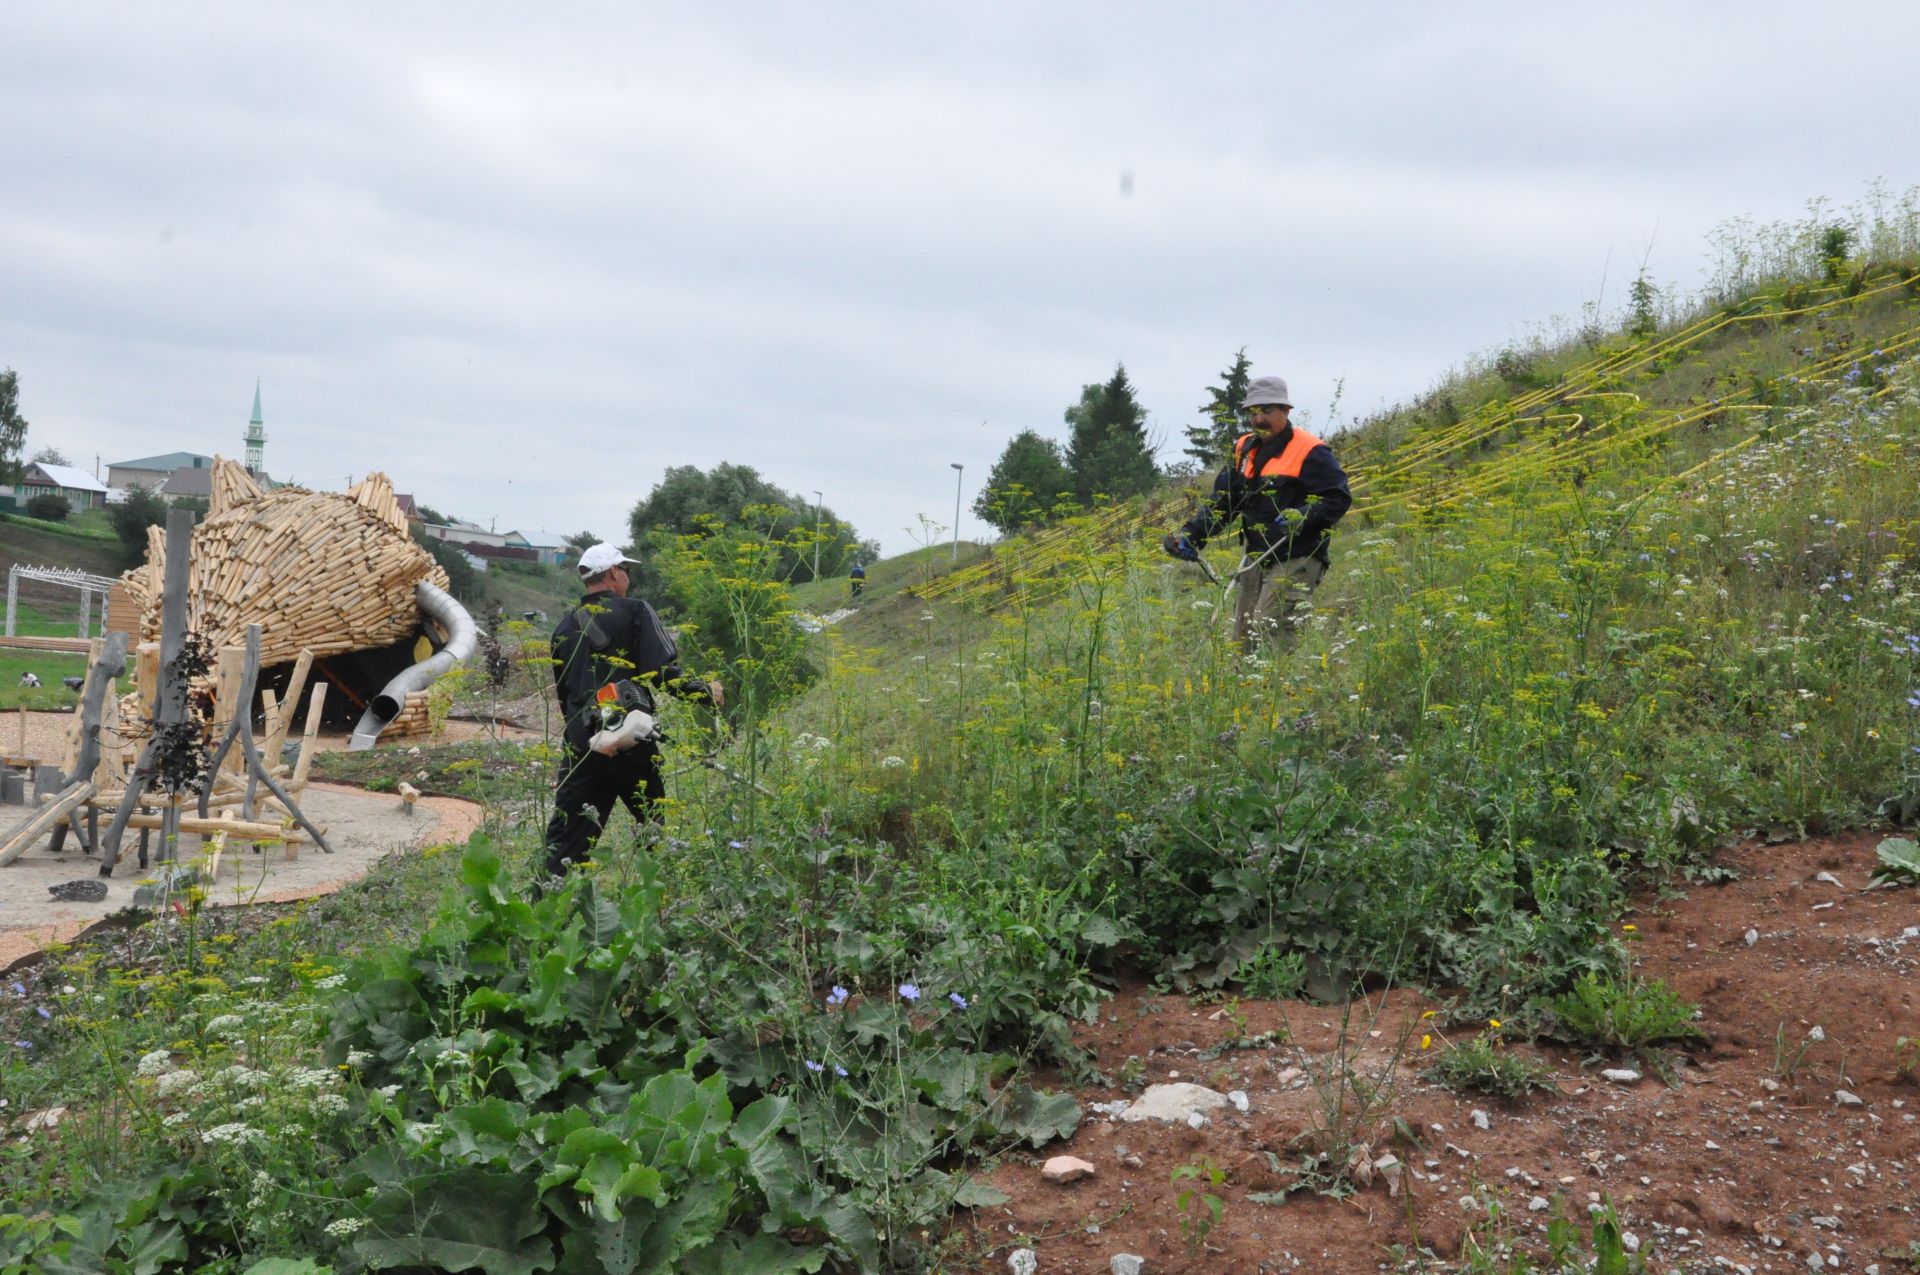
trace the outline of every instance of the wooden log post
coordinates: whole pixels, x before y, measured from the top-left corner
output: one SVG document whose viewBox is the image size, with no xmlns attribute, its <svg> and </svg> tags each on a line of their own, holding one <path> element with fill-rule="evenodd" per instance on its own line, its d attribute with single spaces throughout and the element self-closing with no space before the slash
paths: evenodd
<svg viewBox="0 0 1920 1275">
<path fill-rule="evenodd" d="M 185 646 L 194 513 L 177 507 L 168 511 L 165 539 L 166 550 L 162 605 L 162 626 L 158 674 L 153 692 L 151 716 L 156 726 L 156 737 L 148 742 L 130 779 L 112 823 L 102 839 L 99 874 L 110 877 L 118 858 L 121 839 L 159 755 L 159 728 L 177 726 L 186 720 L 188 686 L 179 669 L 179 658 Z"/>
</svg>

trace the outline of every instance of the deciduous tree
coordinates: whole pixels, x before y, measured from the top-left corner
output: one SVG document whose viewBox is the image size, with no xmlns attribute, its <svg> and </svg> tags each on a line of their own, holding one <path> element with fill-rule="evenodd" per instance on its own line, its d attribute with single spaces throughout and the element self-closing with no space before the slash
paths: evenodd
<svg viewBox="0 0 1920 1275">
<path fill-rule="evenodd" d="M 0 486 L 11 487 L 19 481 L 22 469 L 20 459 L 23 454 L 28 422 L 18 411 L 18 373 L 9 367 L 0 376 Z"/>
<path fill-rule="evenodd" d="M 972 508 L 976 515 L 1006 534 L 1046 522 L 1060 500 L 1074 496 L 1074 482 L 1059 444 L 1027 429 L 1011 440 L 995 464 Z"/>
</svg>

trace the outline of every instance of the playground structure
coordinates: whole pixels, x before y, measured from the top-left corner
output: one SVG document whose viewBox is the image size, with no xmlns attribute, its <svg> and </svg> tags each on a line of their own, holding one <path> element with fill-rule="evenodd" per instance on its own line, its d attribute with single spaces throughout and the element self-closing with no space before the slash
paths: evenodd
<svg viewBox="0 0 1920 1275">
<path fill-rule="evenodd" d="M 214 866 L 227 839 L 284 843 L 290 857 L 304 838 L 327 850 L 323 831 L 304 817 L 298 804 L 332 689 L 359 711 L 350 747 L 371 747 L 384 731 L 405 735 L 425 730 L 430 683 L 471 654 L 478 637 L 472 620 L 445 591 L 446 576 L 412 540 L 388 479 L 376 472 L 341 496 L 289 488 L 264 493 L 240 465 L 216 459 L 209 516 L 196 528 L 185 510 L 149 532 L 148 561 L 122 578 L 138 620 L 136 633 L 112 632 L 92 643 L 81 703 L 74 712 L 62 765 L 39 767 L 34 784 L 39 810 L 0 838 L 0 864 L 6 864 L 50 832 L 57 852 L 70 832 L 110 876 L 126 828 L 141 830 L 140 863 L 146 867 L 150 832 L 162 831 L 161 858 L 173 858 L 178 833 L 198 834 L 212 844 Z M 282 753 L 311 678 L 304 733 L 291 764 Z M 111 693 L 132 647 L 137 691 L 122 702 Z M 127 750 L 139 744 L 139 760 L 129 767 Z"/>
<path fill-rule="evenodd" d="M 471 655 L 478 637 L 471 618 L 446 591 L 449 579 L 427 551 L 414 543 L 388 478 L 375 472 L 342 495 L 287 488 L 264 493 L 240 464 L 215 458 L 209 514 L 194 531 L 188 586 L 188 628 L 215 649 L 242 646 L 249 625 L 261 625 L 260 684 L 284 699 L 296 663 L 306 651 L 312 668 L 360 716 L 352 720 L 355 747 L 369 747 L 383 734 L 395 737 L 424 734 L 428 728 L 427 687 L 439 676 Z M 138 639 L 149 642 L 159 638 L 165 537 L 158 527 L 149 529 L 148 562 L 122 577 L 139 618 Z"/>
</svg>

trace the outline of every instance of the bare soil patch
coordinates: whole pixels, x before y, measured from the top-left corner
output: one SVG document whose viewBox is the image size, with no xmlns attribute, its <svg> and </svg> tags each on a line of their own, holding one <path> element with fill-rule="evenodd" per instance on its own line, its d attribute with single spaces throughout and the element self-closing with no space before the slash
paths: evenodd
<svg viewBox="0 0 1920 1275">
<path fill-rule="evenodd" d="M 1013 1248 L 1033 1247 L 1042 1273 L 1108 1272 L 1115 1253 L 1144 1256 L 1146 1272 L 1373 1272 L 1393 1265 L 1392 1245 L 1457 1257 L 1468 1227 L 1487 1213 L 1459 1202 L 1481 1188 L 1502 1203 L 1508 1226 L 1530 1244 L 1560 1207 L 1583 1220 L 1590 1203 L 1609 1198 L 1654 1271 L 1807 1271 L 1816 1253 L 1826 1269 L 1900 1271 L 1920 1229 L 1920 1084 L 1899 1069 L 1895 1039 L 1920 1036 L 1920 897 L 1913 888 L 1865 891 L 1880 835 L 1852 834 L 1795 844 L 1739 846 L 1721 858 L 1740 875 L 1730 884 L 1692 887 L 1684 897 L 1643 899 L 1638 916 L 1640 970 L 1700 1004 L 1707 1043 L 1680 1056 L 1671 1087 L 1653 1074 L 1627 1086 L 1599 1078 L 1600 1063 L 1563 1048 L 1515 1045 L 1555 1067 L 1557 1089 L 1509 1107 L 1480 1095 L 1458 1096 L 1424 1079 L 1418 1046 L 1428 1002 L 1402 991 L 1355 1013 L 1345 1033 L 1360 1076 L 1381 1076 L 1404 1039 L 1392 1111 L 1420 1141 L 1379 1141 L 1407 1166 L 1396 1196 L 1381 1177 L 1345 1200 L 1298 1190 L 1276 1205 L 1249 1197 L 1283 1191 L 1323 1102 L 1319 1078 L 1341 1050 L 1341 1010 L 1299 1002 L 1247 1002 L 1234 1009 L 1129 987 L 1080 1039 L 1116 1078 L 1134 1057 L 1145 1084 L 1182 1080 L 1247 1093 L 1248 1112 L 1221 1109 L 1202 1128 L 1128 1123 L 1091 1111 L 1070 1143 L 1005 1160 L 989 1180 L 1012 1200 L 969 1217 L 970 1271 L 1002 1273 Z M 1222 1220 L 1192 1249 L 1180 1228 L 1179 1191 L 1196 1185 L 1223 1198 Z M 1061 1187 L 1041 1181 L 1040 1160 L 1063 1152 L 1093 1162 L 1097 1176 Z M 1209 1161 L 1227 1171 L 1224 1185 L 1169 1180 L 1178 1167 Z M 1222 1048 L 1231 1038 L 1285 1030 L 1289 1043 L 1258 1049 Z M 1077 1094 L 1087 1104 L 1137 1096 L 1114 1088 Z M 1822 1030 L 1795 1067 L 1786 1066 L 1814 1026 Z M 1856 1095 L 1862 1106 L 1841 1105 L 1837 1090 Z"/>
</svg>

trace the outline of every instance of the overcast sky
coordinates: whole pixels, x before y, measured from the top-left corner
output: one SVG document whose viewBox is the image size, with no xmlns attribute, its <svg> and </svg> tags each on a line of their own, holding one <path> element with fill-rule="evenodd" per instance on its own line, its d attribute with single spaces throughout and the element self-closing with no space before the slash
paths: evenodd
<svg viewBox="0 0 1920 1275">
<path fill-rule="evenodd" d="M 1614 310 L 1642 257 L 1659 282 L 1700 286 L 1715 224 L 1800 218 L 1810 197 L 1857 203 L 1875 178 L 1900 194 L 1920 182 L 1920 90 L 1889 52 L 1920 46 L 1920 4 L 1393 5 L 1165 4 L 250 4 L 208 3 L 0 4 L 0 364 L 18 370 L 31 451 L 53 444 L 83 468 L 173 449 L 236 456 L 259 380 L 273 476 L 332 490 L 374 468 L 440 511 L 511 529 L 626 537 L 627 513 L 670 466 L 739 462 L 834 511 L 893 553 L 951 533 L 957 461 L 968 505 L 1010 436 L 1027 427 L 1064 440 L 1063 409 L 1124 361 L 1171 459 L 1205 392 L 1241 345 L 1323 427 L 1338 382 L 1342 421 L 1426 390 L 1450 367 L 1599 301 Z"/>
</svg>

